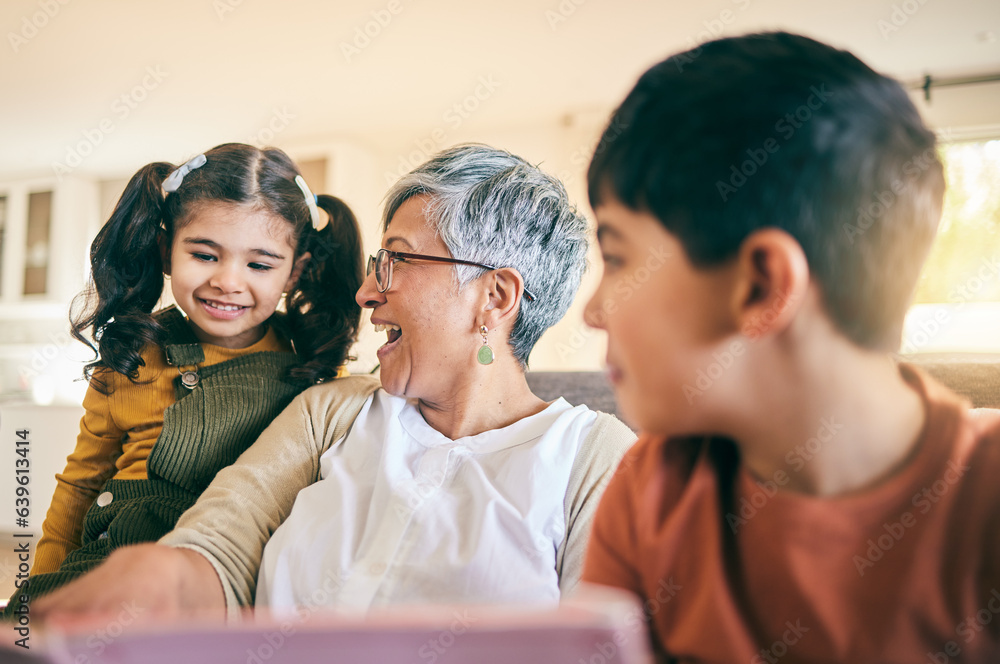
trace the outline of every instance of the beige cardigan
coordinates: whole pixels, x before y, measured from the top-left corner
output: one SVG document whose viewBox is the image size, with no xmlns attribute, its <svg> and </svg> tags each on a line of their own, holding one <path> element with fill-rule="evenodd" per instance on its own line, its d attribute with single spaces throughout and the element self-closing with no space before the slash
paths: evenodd
<svg viewBox="0 0 1000 664">
<path fill-rule="evenodd" d="M 364 404 L 379 387 L 379 380 L 369 376 L 351 376 L 310 388 L 298 395 L 233 465 L 221 470 L 193 507 L 183 514 L 173 531 L 159 540 L 161 544 L 195 550 L 210 560 L 222 583 L 229 619 L 238 619 L 241 607 L 252 605 L 265 543 L 289 513 L 299 491 L 319 480 L 320 456 L 345 435 Z M 572 468 L 564 504 L 567 535 L 557 550 L 557 570 L 563 595 L 575 587 L 581 575 L 590 528 L 599 499 L 621 459 L 636 438 L 633 432 L 611 415 L 599 412 L 597 421 L 580 448 Z"/>
</svg>

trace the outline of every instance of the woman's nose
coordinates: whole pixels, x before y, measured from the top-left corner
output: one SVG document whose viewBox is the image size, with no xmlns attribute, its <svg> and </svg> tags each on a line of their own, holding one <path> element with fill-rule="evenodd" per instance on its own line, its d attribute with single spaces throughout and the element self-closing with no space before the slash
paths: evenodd
<svg viewBox="0 0 1000 664">
<path fill-rule="evenodd" d="M 367 275 L 363 281 L 361 286 L 356 294 L 356 301 L 361 307 L 368 308 L 374 308 L 385 301 L 385 297 L 383 293 L 378 292 L 374 270 L 373 272 Z"/>
</svg>

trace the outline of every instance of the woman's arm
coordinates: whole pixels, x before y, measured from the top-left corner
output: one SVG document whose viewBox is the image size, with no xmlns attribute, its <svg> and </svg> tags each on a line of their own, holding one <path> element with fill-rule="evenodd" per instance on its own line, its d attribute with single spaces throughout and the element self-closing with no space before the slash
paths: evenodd
<svg viewBox="0 0 1000 664">
<path fill-rule="evenodd" d="M 294 399 L 233 466 L 222 469 L 194 506 L 182 515 L 175 529 L 156 544 L 123 548 L 94 571 L 52 595 L 52 602 L 60 601 L 59 611 L 90 612 L 96 607 L 116 607 L 124 600 L 141 599 L 154 614 L 166 616 L 198 610 L 226 609 L 230 617 L 238 617 L 240 608 L 253 604 L 257 573 L 266 541 L 287 516 L 299 490 L 317 481 L 320 455 L 345 434 L 366 401 L 379 385 L 376 379 L 365 376 L 342 378 L 307 390 Z M 141 574 L 143 581 L 131 588 Z M 43 606 L 51 613 L 48 601 Z"/>
<path fill-rule="evenodd" d="M 366 401 L 379 385 L 377 379 L 365 376 L 352 376 L 311 388 L 299 395 L 268 427 L 254 444 L 231 466 L 220 471 L 195 505 L 181 516 L 175 529 L 160 540 L 161 544 L 192 550 L 205 556 L 213 567 L 221 583 L 230 617 L 238 617 L 240 607 L 252 605 L 256 588 L 256 579 L 266 542 L 288 515 L 299 491 L 319 479 L 319 458 L 334 442 L 343 438 Z"/>
<path fill-rule="evenodd" d="M 86 575 L 52 593 L 36 599 L 30 607 L 33 619 L 46 620 L 75 616 L 119 614 L 124 610 L 141 621 L 171 619 L 193 615 L 222 619 L 225 615 L 225 596 L 212 564 L 203 556 L 191 551 L 151 543 L 125 547 L 114 551 L 105 562 Z"/>
<path fill-rule="evenodd" d="M 580 579 L 592 524 L 600 499 L 623 457 L 636 440 L 636 434 L 612 415 L 598 412 L 598 417 L 590 432 L 582 443 L 572 467 L 564 505 L 565 512 L 566 534 L 557 551 L 557 569 L 561 594 L 565 596 L 575 588 Z"/>
</svg>

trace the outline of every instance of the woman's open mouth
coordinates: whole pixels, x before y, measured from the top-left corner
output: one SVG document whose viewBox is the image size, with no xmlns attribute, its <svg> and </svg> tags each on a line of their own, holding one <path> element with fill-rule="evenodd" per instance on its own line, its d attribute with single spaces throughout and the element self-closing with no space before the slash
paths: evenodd
<svg viewBox="0 0 1000 664">
<path fill-rule="evenodd" d="M 387 331 L 387 341 L 378 349 L 377 353 L 380 358 L 384 355 L 390 353 L 398 342 L 402 335 L 401 329 L 398 325 L 377 323 L 373 325 L 376 333 Z"/>
</svg>

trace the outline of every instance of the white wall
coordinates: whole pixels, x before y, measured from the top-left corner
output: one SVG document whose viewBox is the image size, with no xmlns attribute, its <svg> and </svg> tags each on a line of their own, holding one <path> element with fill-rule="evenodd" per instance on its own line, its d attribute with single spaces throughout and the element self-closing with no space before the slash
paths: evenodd
<svg viewBox="0 0 1000 664">
<path fill-rule="evenodd" d="M 344 198 L 354 207 L 365 232 L 365 253 L 373 253 L 380 243 L 381 201 L 390 181 L 394 181 L 400 172 L 417 165 L 435 151 L 460 142 L 472 141 L 485 143 L 511 151 L 562 179 L 566 185 L 571 199 L 586 216 L 591 215 L 586 196 L 585 170 L 591 153 L 606 120 L 606 113 L 588 113 L 581 116 L 527 126 L 500 127 L 484 130 L 462 126 L 451 128 L 444 124 L 416 137 L 381 138 L 378 144 L 355 148 L 349 158 L 361 160 L 347 170 L 355 183 L 359 180 L 359 173 L 367 171 L 373 178 L 360 186 L 368 193 L 364 196 L 358 196 L 350 181 L 331 176 L 329 184 L 331 192 Z M 600 265 L 597 248 L 593 245 L 588 259 L 590 266 L 576 301 L 564 319 L 543 336 L 530 357 L 529 363 L 533 370 L 570 370 L 601 369 L 605 347 L 601 336 L 582 324 L 582 306 L 594 288 Z M 385 340 L 384 335 L 375 335 L 370 326 L 365 322 L 357 350 L 358 361 L 352 366 L 355 371 L 369 371 L 376 363 L 374 352 Z M 333 155 L 334 164 L 340 155 L 341 164 L 345 158 L 343 151 Z M 289 146 L 295 156 L 300 154 Z"/>
<path fill-rule="evenodd" d="M 591 154 L 606 120 L 607 112 L 591 112 L 531 126 L 495 128 L 485 131 L 465 126 L 453 128 L 444 121 L 425 135 L 411 136 L 380 136 L 378 141 L 364 142 L 353 140 L 320 140 L 279 145 L 298 160 L 328 159 L 326 192 L 339 196 L 349 204 L 358 216 L 364 236 L 365 255 L 375 252 L 380 244 L 381 203 L 389 182 L 394 181 L 400 172 L 418 165 L 435 151 L 460 142 L 475 141 L 501 147 L 521 156 L 561 179 L 581 212 L 590 217 L 586 196 L 585 172 Z M 593 291 L 600 267 L 599 253 L 593 245 L 588 260 L 590 266 L 577 299 L 565 318 L 542 337 L 531 356 L 530 365 L 533 370 L 569 370 L 600 369 L 604 351 L 601 336 L 582 324 L 582 308 L 586 298 Z M 376 335 L 367 323 L 367 311 L 351 371 L 368 373 L 376 364 L 375 350 L 385 341 L 384 335 Z M 102 181 L 100 188 L 101 218 L 106 218 L 127 182 L 127 178 Z M 171 301 L 168 293 L 163 303 Z"/>
</svg>

